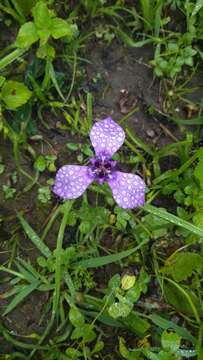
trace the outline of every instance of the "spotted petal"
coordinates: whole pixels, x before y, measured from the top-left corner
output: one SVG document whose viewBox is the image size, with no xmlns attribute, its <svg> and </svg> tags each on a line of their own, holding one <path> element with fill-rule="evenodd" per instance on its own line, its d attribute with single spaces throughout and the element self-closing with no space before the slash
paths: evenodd
<svg viewBox="0 0 203 360">
<path fill-rule="evenodd" d="M 57 195 L 64 199 L 73 199 L 77 198 L 81 195 L 83 194 L 83 193 L 93 180 L 88 171 L 88 166 L 66 165 L 61 168 L 57 171 L 55 183 L 53 187 L 53 192 Z"/>
<path fill-rule="evenodd" d="M 101 121 L 95 123 L 90 132 L 90 138 L 93 146 L 95 150 L 96 155 L 100 155 L 100 154 L 104 153 L 110 156 L 111 156 L 121 147 L 123 143 L 125 138 L 125 134 L 122 128 L 115 122 L 113 120 L 111 117 L 109 117 Z"/>
<path fill-rule="evenodd" d="M 113 196 L 118 205 L 123 208 L 133 208 L 144 205 L 145 193 L 145 186 L 146 188 L 144 181 L 137 175 L 127 173 L 123 173 L 118 171 L 114 173 L 114 177 L 112 179 L 108 180 L 109 186 L 110 186 L 112 190 Z"/>
</svg>

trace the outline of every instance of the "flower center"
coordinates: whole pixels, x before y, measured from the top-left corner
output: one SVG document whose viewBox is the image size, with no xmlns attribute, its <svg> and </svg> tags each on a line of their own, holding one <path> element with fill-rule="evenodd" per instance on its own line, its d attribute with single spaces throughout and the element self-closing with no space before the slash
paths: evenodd
<svg viewBox="0 0 203 360">
<path fill-rule="evenodd" d="M 93 175 L 95 180 L 99 182 L 101 184 L 109 179 L 110 179 L 113 177 L 117 162 L 111 159 L 109 156 L 105 155 L 100 155 L 90 159 L 91 164 L 90 166 L 90 170 Z"/>
</svg>

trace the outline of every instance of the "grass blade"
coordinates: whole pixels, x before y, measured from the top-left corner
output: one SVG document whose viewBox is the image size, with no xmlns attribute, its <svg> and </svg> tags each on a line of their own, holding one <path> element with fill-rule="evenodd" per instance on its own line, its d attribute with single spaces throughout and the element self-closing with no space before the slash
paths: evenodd
<svg viewBox="0 0 203 360">
<path fill-rule="evenodd" d="M 27 281 L 30 283 L 33 283 L 36 279 L 37 281 L 36 277 L 35 277 L 26 269 L 18 262 L 17 261 L 15 262 L 16 266 L 17 267 L 19 272 L 22 273 L 26 280 Z"/>
<path fill-rule="evenodd" d="M 74 264 L 77 266 L 81 266 L 85 268 L 94 268 L 102 266 L 119 261 L 126 257 L 130 256 L 132 254 L 137 251 L 145 245 L 148 241 L 149 240 L 144 240 L 137 246 L 131 249 L 120 252 L 116 254 L 104 256 L 97 257 L 85 260 L 80 261 Z"/>
<path fill-rule="evenodd" d="M 118 28 L 114 28 L 114 29 L 118 36 L 122 39 L 125 44 L 131 47 L 138 48 L 139 48 L 145 45 L 153 42 L 153 40 L 152 38 L 148 38 L 143 40 L 137 41 L 135 41 L 124 32 Z"/>
<path fill-rule="evenodd" d="M 93 122 L 93 97 L 91 93 L 87 93 L 87 116 L 88 130 L 90 130 L 92 126 Z"/>
<path fill-rule="evenodd" d="M 62 100 L 65 102 L 65 99 L 59 86 L 56 76 L 54 68 L 51 62 L 48 63 L 49 69 L 49 74 L 55 88 Z"/>
<path fill-rule="evenodd" d="M 154 207 L 154 206 L 147 204 L 146 203 L 143 207 L 144 210 L 154 215 L 164 219 L 170 222 L 187 230 L 188 230 L 203 239 L 203 229 L 200 228 L 172 214 L 163 209 Z"/>
<path fill-rule="evenodd" d="M 17 216 L 27 236 L 46 258 L 50 257 L 52 253 L 51 252 L 49 248 L 48 248 L 46 244 L 44 244 L 40 238 L 31 227 L 23 217 L 20 213 L 17 213 Z"/>
<path fill-rule="evenodd" d="M 65 229 L 67 224 L 68 216 L 69 218 L 69 213 L 72 207 L 73 203 L 73 201 L 68 201 L 64 203 L 64 209 L 63 216 L 60 227 L 57 240 L 56 252 L 55 271 L 55 288 L 53 300 L 53 312 L 56 314 L 59 302 L 60 294 L 61 280 L 62 274 L 61 270 L 62 260 L 61 252 L 62 254 L 62 247 Z"/>
<path fill-rule="evenodd" d="M 138 137 L 134 134 L 132 132 L 128 127 L 125 127 L 125 130 L 128 136 L 136 146 L 137 146 L 150 155 L 154 155 L 153 149 L 144 142 Z"/>
<path fill-rule="evenodd" d="M 179 125 L 191 126 L 192 125 L 202 125 L 203 123 L 203 116 L 198 116 L 200 117 L 196 117 L 191 119 L 180 119 L 172 118 L 173 121 Z"/>
<path fill-rule="evenodd" d="M 14 61 L 20 58 L 27 50 L 28 49 L 17 49 L 15 50 L 0 60 L 0 70 L 4 69 L 5 67 L 9 65 Z"/>
<path fill-rule="evenodd" d="M 17 294 L 14 298 L 9 304 L 6 308 L 3 314 L 3 316 L 7 315 L 10 312 L 21 302 L 23 301 L 26 296 L 27 296 L 33 291 L 37 288 L 40 282 L 38 281 L 36 281 L 31 284 L 27 285 L 25 285 L 21 292 Z"/>
<path fill-rule="evenodd" d="M 148 316 L 148 318 L 156 325 L 161 328 L 165 330 L 172 329 L 179 335 L 186 340 L 187 340 L 193 343 L 194 345 L 196 342 L 196 341 L 195 337 L 192 336 L 190 332 L 183 327 L 178 326 L 178 325 L 173 322 L 166 319 L 156 314 L 153 314 Z"/>
</svg>

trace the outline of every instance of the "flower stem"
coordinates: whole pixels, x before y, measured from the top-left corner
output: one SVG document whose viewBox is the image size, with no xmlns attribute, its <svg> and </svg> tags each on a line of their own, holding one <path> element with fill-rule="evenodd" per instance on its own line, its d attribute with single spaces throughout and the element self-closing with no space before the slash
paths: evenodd
<svg viewBox="0 0 203 360">
<path fill-rule="evenodd" d="M 55 289 L 53 297 L 53 310 L 52 310 L 56 315 L 56 313 L 58 306 L 60 294 L 61 278 L 61 270 L 62 250 L 62 246 L 64 235 L 65 230 L 70 210 L 71 210 L 73 203 L 73 201 L 68 201 L 64 203 L 64 213 L 60 227 L 57 240 L 56 253 L 55 273 Z"/>
<path fill-rule="evenodd" d="M 53 325 L 55 320 L 59 302 L 60 297 L 61 277 L 61 265 L 62 265 L 61 261 L 62 257 L 61 257 L 64 234 L 69 214 L 73 204 L 73 201 L 68 201 L 64 203 L 64 205 L 59 209 L 63 210 L 63 216 L 59 230 L 58 236 L 57 239 L 56 252 L 55 273 L 55 285 L 53 297 L 53 301 L 51 318 L 44 332 L 39 341 L 38 345 L 42 344 L 42 343 L 49 333 Z M 35 348 L 30 355 L 28 359 L 32 358 L 36 351 Z"/>
</svg>

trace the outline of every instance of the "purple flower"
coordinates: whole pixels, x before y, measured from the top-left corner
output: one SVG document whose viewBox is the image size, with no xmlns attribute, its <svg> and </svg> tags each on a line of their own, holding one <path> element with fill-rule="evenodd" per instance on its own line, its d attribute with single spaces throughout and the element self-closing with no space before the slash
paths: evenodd
<svg viewBox="0 0 203 360">
<path fill-rule="evenodd" d="M 93 181 L 97 181 L 100 185 L 106 181 L 112 189 L 113 196 L 118 205 L 123 208 L 133 208 L 144 204 L 145 184 L 143 180 L 137 175 L 121 172 L 117 170 L 117 162 L 111 159 L 113 155 L 122 145 L 125 138 L 125 134 L 122 128 L 109 117 L 99 122 L 95 123 L 90 132 L 90 138 L 96 154 L 95 158 L 91 158 L 88 166 L 70 165 L 66 165 L 59 169 L 56 175 L 56 179 L 53 188 L 53 192 L 64 199 L 74 199 L 79 197 Z"/>
</svg>

